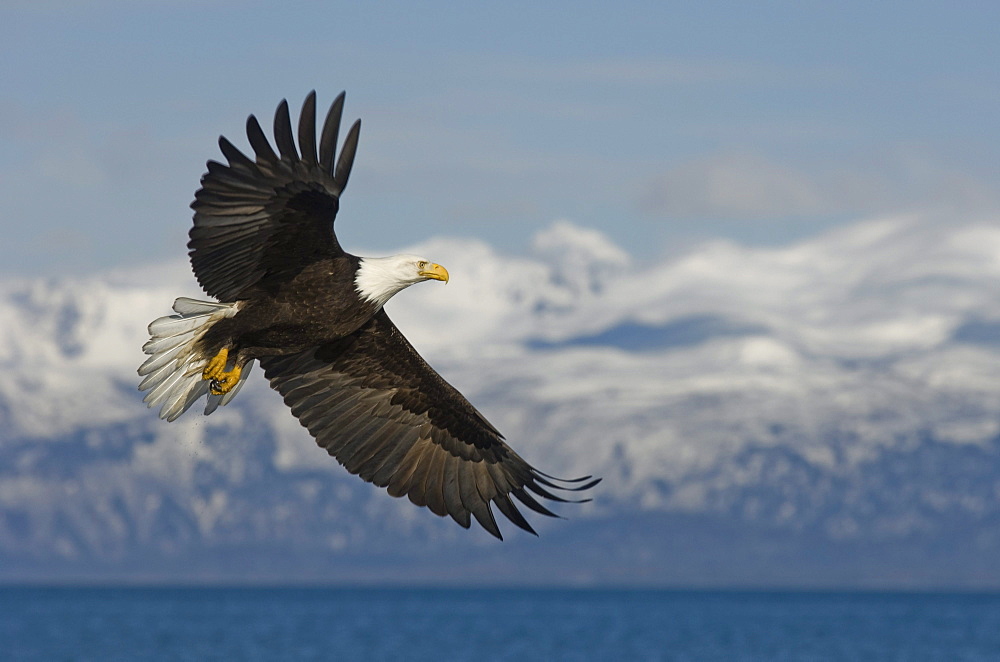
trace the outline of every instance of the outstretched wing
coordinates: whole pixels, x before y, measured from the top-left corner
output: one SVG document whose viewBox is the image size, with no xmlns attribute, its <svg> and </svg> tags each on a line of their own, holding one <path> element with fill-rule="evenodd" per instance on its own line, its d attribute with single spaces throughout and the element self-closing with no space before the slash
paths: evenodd
<svg viewBox="0 0 1000 662">
<path fill-rule="evenodd" d="M 335 168 L 334 162 L 345 93 L 341 93 L 333 103 L 325 120 L 317 150 L 315 92 L 310 92 L 304 103 L 298 123 L 298 151 L 295 144 L 287 101 L 280 102 L 274 118 L 275 153 L 254 115 L 248 117 L 246 131 L 256 157 L 252 161 L 222 136 L 218 143 L 229 165 L 211 161 L 191 206 L 195 213 L 188 246 L 193 270 L 204 291 L 222 301 L 235 301 L 248 286 L 275 288 L 315 261 L 343 253 L 334 234 L 333 223 L 355 156 L 360 128 L 360 119 L 350 129 Z"/>
<path fill-rule="evenodd" d="M 454 388 L 443 379 L 418 354 L 382 310 L 354 335 L 293 355 L 260 359 L 267 378 L 315 440 L 351 472 L 385 489 L 393 496 L 407 495 L 412 502 L 441 516 L 450 515 L 461 527 L 470 527 L 470 514 L 492 535 L 502 538 L 491 508 L 491 503 L 520 528 L 535 533 L 511 499 L 510 494 L 532 510 L 548 516 L 556 516 L 530 494 L 561 502 L 568 501 L 548 489 L 578 491 L 588 489 L 600 480 L 589 477 L 568 481 L 553 478 L 533 468 L 505 443 L 500 433 Z"/>
</svg>

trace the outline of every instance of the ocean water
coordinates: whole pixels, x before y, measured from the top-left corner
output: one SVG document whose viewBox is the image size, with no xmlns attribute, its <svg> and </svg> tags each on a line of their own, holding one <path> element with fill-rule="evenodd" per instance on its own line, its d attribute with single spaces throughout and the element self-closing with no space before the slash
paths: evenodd
<svg viewBox="0 0 1000 662">
<path fill-rule="evenodd" d="M 762 592 L 708 592 L 559 589 L 126 588 L 0 587 L 0 660 L 87 660 L 606 660 L 779 661 L 783 660 L 1000 661 L 1000 595 L 957 594 Z"/>
</svg>

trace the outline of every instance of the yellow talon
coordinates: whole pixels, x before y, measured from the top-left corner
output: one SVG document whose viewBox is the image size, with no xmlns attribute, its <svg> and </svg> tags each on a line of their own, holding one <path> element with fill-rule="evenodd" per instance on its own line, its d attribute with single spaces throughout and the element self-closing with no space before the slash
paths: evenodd
<svg viewBox="0 0 1000 662">
<path fill-rule="evenodd" d="M 217 377 L 212 379 L 210 383 L 210 392 L 215 395 L 222 395 L 232 390 L 238 383 L 240 379 L 241 369 L 235 365 L 233 369 L 227 372 L 221 372 Z"/>
<path fill-rule="evenodd" d="M 231 371 L 224 371 L 228 360 L 228 348 L 222 348 L 216 356 L 211 359 L 203 371 L 203 380 L 210 380 L 210 392 L 215 395 L 222 395 L 232 390 L 239 381 L 241 373 L 241 368 L 235 365 Z"/>
<path fill-rule="evenodd" d="M 228 349 L 223 347 L 216 356 L 211 359 L 203 371 L 203 380 L 215 379 L 223 373 L 228 359 Z"/>
</svg>

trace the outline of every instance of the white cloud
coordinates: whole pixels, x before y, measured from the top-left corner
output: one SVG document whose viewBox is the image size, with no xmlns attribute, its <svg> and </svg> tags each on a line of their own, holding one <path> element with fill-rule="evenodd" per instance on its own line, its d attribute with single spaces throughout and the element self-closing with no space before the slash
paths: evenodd
<svg viewBox="0 0 1000 662">
<path fill-rule="evenodd" d="M 716 85 L 824 83 L 828 84 L 845 80 L 847 75 L 843 69 L 827 66 L 816 67 L 808 66 L 793 67 L 745 60 L 703 57 L 611 57 L 581 58 L 569 62 L 514 61 L 514 67 L 506 65 L 503 71 L 515 71 L 520 79 L 581 83 L 592 85 L 632 85 L 646 87 L 653 86 L 707 84 Z"/>
<path fill-rule="evenodd" d="M 804 173 L 750 154 L 726 154 L 721 156 L 700 159 L 674 168 L 657 178 L 649 187 L 643 199 L 643 209 L 664 216 L 682 218 L 746 218 L 779 217 L 814 214 L 823 211 L 826 203 L 822 189 Z"/>
<path fill-rule="evenodd" d="M 726 153 L 694 159 L 671 168 L 647 184 L 640 198 L 640 207 L 651 215 L 680 219 L 758 220 L 808 216 L 889 213 L 897 211 L 958 211 L 963 219 L 973 210 L 993 212 L 1000 206 L 1000 187 L 974 173 L 947 163 L 919 150 L 905 149 L 867 161 L 856 158 L 852 164 L 832 162 L 810 167 L 784 163 L 753 153 Z"/>
<path fill-rule="evenodd" d="M 444 238 L 406 249 L 446 262 L 453 277 L 449 285 L 423 284 L 406 291 L 389 304 L 391 317 L 430 362 L 501 428 L 517 451 L 544 470 L 569 476 L 593 473 L 614 478 L 601 485 L 601 509 L 621 503 L 666 510 L 725 508 L 735 493 L 776 480 L 756 464 L 740 464 L 740 457 L 760 449 L 778 449 L 824 475 L 855 477 L 887 452 L 904 452 L 930 431 L 941 444 L 984 446 L 995 440 L 1000 399 L 1000 346 L 953 340 L 954 328 L 1000 306 L 1000 222 L 968 224 L 957 230 L 932 219 L 896 217 L 869 221 L 786 247 L 763 249 L 716 242 L 701 246 L 670 262 L 640 266 L 599 233 L 561 221 L 537 235 L 535 258 L 504 255 L 482 243 Z M 197 463 L 224 463 L 236 476 L 238 461 L 173 449 L 179 434 L 206 440 L 218 430 L 237 430 L 250 416 L 267 430 L 269 462 L 280 472 L 322 469 L 355 485 L 315 446 L 260 378 L 227 409 L 205 420 L 195 410 L 168 426 L 142 407 L 134 387 L 146 322 L 164 312 L 174 295 L 191 294 L 192 280 L 177 263 L 161 270 L 162 283 L 131 279 L 125 271 L 83 282 L 6 283 L 0 290 L 0 362 L 7 378 L 0 385 L 0 409 L 7 434 L 44 440 L 85 426 L 142 425 L 156 439 L 133 459 L 146 477 L 188 471 Z M 694 318 L 732 320 L 736 333 L 715 333 L 709 324 L 699 336 L 672 346 L 670 325 Z M 612 342 L 615 330 L 639 323 L 663 335 L 663 345 L 638 352 Z M 780 524 L 808 516 L 809 494 L 788 483 L 792 507 L 776 510 Z M 610 332 L 608 342 L 582 343 L 579 339 Z M 373 490 L 373 507 L 395 509 Z M 211 446 L 218 452 L 241 452 L 228 442 Z M 566 273 L 586 274 L 584 288 Z M 603 287 L 589 287 L 596 273 Z M 401 505 L 401 517 L 417 517 Z"/>
</svg>

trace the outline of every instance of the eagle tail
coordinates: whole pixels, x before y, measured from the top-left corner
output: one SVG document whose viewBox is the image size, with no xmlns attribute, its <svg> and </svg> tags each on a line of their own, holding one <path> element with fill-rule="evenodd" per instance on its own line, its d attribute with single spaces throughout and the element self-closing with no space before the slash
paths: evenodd
<svg viewBox="0 0 1000 662">
<path fill-rule="evenodd" d="M 176 314 L 155 319 L 148 327 L 150 338 L 142 348 L 149 357 L 137 371 L 143 378 L 139 386 L 139 391 L 148 391 L 143 400 L 150 407 L 162 405 L 158 416 L 169 421 L 175 420 L 203 395 L 208 396 L 204 414 L 209 414 L 232 399 L 242 386 L 252 367 L 252 361 L 243 367 L 239 382 L 233 389 L 222 395 L 211 395 L 209 381 L 203 379 L 202 373 L 210 357 L 203 356 L 196 349 L 196 345 L 208 329 L 218 320 L 235 315 L 241 303 L 223 303 L 203 301 L 182 297 L 175 300 L 173 308 Z"/>
</svg>

